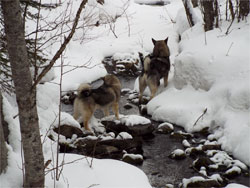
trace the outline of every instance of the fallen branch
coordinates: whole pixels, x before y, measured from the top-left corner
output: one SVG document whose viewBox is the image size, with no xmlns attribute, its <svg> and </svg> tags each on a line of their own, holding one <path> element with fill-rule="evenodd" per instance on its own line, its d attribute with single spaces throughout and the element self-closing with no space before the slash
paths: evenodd
<svg viewBox="0 0 250 188">
<path fill-rule="evenodd" d="M 196 121 L 193 126 L 195 126 L 200 119 L 206 114 L 207 110 L 207 107 L 201 115 L 200 115 Z"/>
</svg>

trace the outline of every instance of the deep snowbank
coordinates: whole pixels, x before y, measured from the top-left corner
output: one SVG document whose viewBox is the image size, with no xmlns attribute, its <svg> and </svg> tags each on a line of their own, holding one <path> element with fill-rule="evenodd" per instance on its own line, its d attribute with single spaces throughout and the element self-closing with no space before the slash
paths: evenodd
<svg viewBox="0 0 250 188">
<path fill-rule="evenodd" d="M 179 12 L 176 21 L 178 32 L 182 33 L 179 47 L 180 53 L 175 59 L 174 64 L 174 74 L 172 82 L 161 94 L 148 103 L 148 112 L 152 115 L 155 120 L 168 121 L 183 126 L 186 130 L 191 132 L 199 130 L 208 126 L 224 149 L 230 152 L 235 156 L 250 166 L 250 124 L 249 120 L 250 108 L 250 69 L 249 46 L 250 40 L 249 31 L 250 27 L 248 22 L 234 23 L 229 34 L 225 35 L 229 22 L 223 22 L 221 28 L 204 33 L 202 24 L 198 23 L 191 28 L 182 29 L 185 22 L 183 14 Z M 206 108 L 208 112 L 194 125 L 199 116 L 202 115 Z"/>
</svg>

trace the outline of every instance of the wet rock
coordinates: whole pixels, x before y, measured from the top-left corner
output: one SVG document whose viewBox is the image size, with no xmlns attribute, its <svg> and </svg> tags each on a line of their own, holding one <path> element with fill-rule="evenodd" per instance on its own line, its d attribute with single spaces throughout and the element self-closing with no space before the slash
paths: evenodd
<svg viewBox="0 0 250 188">
<path fill-rule="evenodd" d="M 166 184 L 166 188 L 174 188 L 174 185 L 172 184 Z"/>
<path fill-rule="evenodd" d="M 203 151 L 212 150 L 221 150 L 221 146 L 217 144 L 210 144 L 206 145 L 203 145 L 202 148 Z"/>
<path fill-rule="evenodd" d="M 181 131 L 177 131 L 179 132 L 172 132 L 170 136 L 170 138 L 176 139 L 177 140 L 190 139 L 194 136 L 192 134 L 183 132 Z"/>
<path fill-rule="evenodd" d="M 205 155 L 205 153 L 201 148 L 197 147 L 193 147 L 191 148 L 187 148 L 185 151 L 186 154 L 193 158 L 197 158 L 197 156 L 204 155 Z"/>
<path fill-rule="evenodd" d="M 186 139 L 182 141 L 182 145 L 186 148 L 192 147 L 191 146 L 191 145 Z"/>
<path fill-rule="evenodd" d="M 139 154 L 124 154 L 122 160 L 123 161 L 131 164 L 138 165 L 142 164 L 143 162 L 143 156 Z"/>
<path fill-rule="evenodd" d="M 174 128 L 172 124 L 166 122 L 161 124 L 160 124 L 157 129 L 157 133 L 167 134 L 173 132 Z"/>
<path fill-rule="evenodd" d="M 130 104 L 128 103 L 123 106 L 125 109 L 130 109 L 134 107 Z"/>
<path fill-rule="evenodd" d="M 233 167 L 227 170 L 224 174 L 225 177 L 229 179 L 231 179 L 241 174 L 241 169 L 239 167 L 235 166 L 233 166 Z"/>
<path fill-rule="evenodd" d="M 129 88 L 124 88 L 122 89 L 121 90 L 121 95 L 125 95 L 129 93 L 130 91 L 131 93 L 131 89 Z"/>
<path fill-rule="evenodd" d="M 125 132 L 121 132 L 117 135 L 116 139 L 124 140 L 127 139 L 132 139 L 133 138 L 129 133 Z"/>
<path fill-rule="evenodd" d="M 209 131 L 209 127 L 204 127 L 206 128 L 201 129 L 198 133 L 202 135 L 207 136 L 210 134 Z"/>
<path fill-rule="evenodd" d="M 148 115 L 147 108 L 147 106 L 142 104 L 142 105 L 139 106 L 140 114 L 143 116 Z"/>
<path fill-rule="evenodd" d="M 200 176 L 195 176 L 197 177 L 193 177 L 189 179 L 184 178 L 182 181 L 181 188 L 196 187 L 196 188 L 199 187 L 205 188 L 206 187 L 219 187 L 222 185 L 219 182 L 213 179 L 206 179 Z"/>
<path fill-rule="evenodd" d="M 121 132 L 127 132 L 133 136 L 142 136 L 152 134 L 153 130 L 154 132 L 154 128 L 153 126 L 149 120 L 147 122 L 143 121 L 148 119 L 135 115 L 131 115 L 129 116 L 128 116 L 120 118 L 120 120 L 115 120 L 104 118 L 101 122 L 105 127 L 107 132 L 115 132 L 113 133 L 118 134 Z M 130 119 L 129 121 L 130 117 L 132 119 L 131 122 L 134 124 L 130 124 Z M 137 120 L 137 118 L 141 118 L 143 120 Z M 133 117 L 134 118 L 136 119 L 133 120 Z"/>
<path fill-rule="evenodd" d="M 169 157 L 173 159 L 182 160 L 180 159 L 185 159 L 186 157 L 186 155 L 184 151 L 180 149 L 177 149 L 175 150 L 171 153 Z"/>
<path fill-rule="evenodd" d="M 122 140 L 118 139 L 104 140 L 96 139 L 98 140 L 86 139 L 80 139 L 76 141 L 74 145 L 77 147 L 78 152 L 79 152 L 84 155 L 89 156 L 93 156 L 97 158 L 106 158 L 121 159 L 123 155 L 123 151 L 126 150 L 127 152 L 131 152 L 132 151 L 136 153 L 142 153 L 142 143 L 141 139 L 137 138 L 132 138 L 134 139 L 128 139 Z"/>
<path fill-rule="evenodd" d="M 139 75 L 140 73 L 141 66 L 139 60 L 138 54 L 130 53 L 117 53 L 110 57 L 105 57 L 103 61 L 102 62 L 105 66 L 108 72 L 111 73 L 119 75 L 129 76 L 127 75 L 134 76 Z"/>
<path fill-rule="evenodd" d="M 73 133 L 74 134 L 78 136 L 76 137 L 83 137 L 88 135 L 85 133 L 79 128 L 73 126 L 67 125 L 61 125 L 60 128 L 60 134 L 66 137 L 67 138 L 72 138 Z M 59 128 L 57 127 L 53 129 L 57 134 L 59 132 Z"/>
<path fill-rule="evenodd" d="M 194 161 L 192 165 L 196 170 L 200 170 L 202 166 L 203 167 L 204 167 L 208 169 L 210 165 L 214 164 L 213 163 L 209 158 L 205 157 L 200 157 Z"/>
</svg>

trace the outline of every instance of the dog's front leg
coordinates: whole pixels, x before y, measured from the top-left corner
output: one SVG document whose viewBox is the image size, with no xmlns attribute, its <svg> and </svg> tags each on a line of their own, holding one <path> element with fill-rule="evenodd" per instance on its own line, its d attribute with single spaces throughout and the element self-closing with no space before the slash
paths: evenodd
<svg viewBox="0 0 250 188">
<path fill-rule="evenodd" d="M 168 74 L 170 73 L 166 73 L 166 75 L 164 77 L 164 86 L 165 88 L 168 84 Z"/>
<path fill-rule="evenodd" d="M 87 111 L 83 112 L 83 117 L 84 121 L 82 122 L 84 122 L 84 126 L 85 130 L 91 131 L 91 129 L 89 127 L 89 121 L 91 118 L 93 114 L 93 112 L 90 108 L 89 111 Z"/>
<path fill-rule="evenodd" d="M 113 104 L 112 107 L 114 113 L 117 120 L 119 120 L 119 106 L 118 102 L 117 102 Z"/>
</svg>

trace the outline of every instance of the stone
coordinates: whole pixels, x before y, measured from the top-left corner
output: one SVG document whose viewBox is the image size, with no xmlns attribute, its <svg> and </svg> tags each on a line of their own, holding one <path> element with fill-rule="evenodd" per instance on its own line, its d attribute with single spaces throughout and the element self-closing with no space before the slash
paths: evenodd
<svg viewBox="0 0 250 188">
<path fill-rule="evenodd" d="M 207 188 L 214 187 L 221 187 L 221 184 L 217 181 L 213 179 L 206 179 L 202 177 L 193 177 L 189 179 L 185 179 L 185 177 L 182 181 L 182 185 L 180 186 L 181 188 L 198 187 L 206 188 L 209 187 Z"/>
<path fill-rule="evenodd" d="M 78 139 L 74 144 L 77 148 L 78 152 L 79 152 L 84 155 L 88 156 L 92 156 L 98 158 L 104 158 L 121 159 L 123 155 L 123 151 L 125 150 L 128 152 L 141 153 L 142 155 L 142 141 L 140 138 L 126 139 L 122 140 L 114 139 L 107 140 L 93 139 L 88 139 L 82 138 L 84 139 Z"/>
<path fill-rule="evenodd" d="M 210 144 L 206 145 L 203 145 L 202 148 L 203 151 L 212 150 L 221 150 L 221 146 L 217 144 Z"/>
<path fill-rule="evenodd" d="M 241 169 L 237 166 L 233 166 L 233 167 L 227 170 L 224 174 L 224 175 L 226 178 L 231 179 L 241 174 Z"/>
<path fill-rule="evenodd" d="M 128 103 L 123 106 L 125 109 L 130 109 L 134 107 L 130 104 Z"/>
<path fill-rule="evenodd" d="M 124 154 L 122 160 L 122 161 L 126 162 L 130 164 L 139 165 L 143 163 L 143 156 L 139 154 Z"/>
<path fill-rule="evenodd" d="M 172 153 L 168 156 L 173 159 L 181 160 L 186 158 L 185 152 L 184 151 L 180 149 L 177 149 L 172 152 L 170 152 Z"/>
<path fill-rule="evenodd" d="M 165 122 L 166 123 L 161 123 L 158 127 L 156 131 L 157 131 L 157 133 L 167 134 L 173 132 L 174 128 L 172 124 Z"/>
<path fill-rule="evenodd" d="M 67 138 L 72 138 L 73 133 L 74 134 L 78 136 L 76 137 L 83 137 L 87 135 L 84 133 L 83 132 L 81 129 L 74 126 L 66 125 L 61 125 L 60 128 L 60 134 L 66 137 Z M 56 126 L 53 130 L 58 134 L 59 130 L 58 126 L 57 128 Z"/>
<path fill-rule="evenodd" d="M 209 158 L 205 157 L 200 157 L 194 161 L 192 165 L 195 169 L 199 171 L 201 167 L 205 167 L 207 170 L 211 164 L 214 164 Z"/>
<path fill-rule="evenodd" d="M 152 133 L 154 130 L 154 128 L 152 124 L 151 123 L 147 123 L 143 124 L 139 123 L 134 125 L 129 126 L 125 125 L 126 123 L 126 122 L 114 120 L 109 120 L 105 119 L 100 122 L 105 126 L 107 132 L 114 132 L 116 135 L 120 133 L 121 132 L 127 132 L 133 136 L 144 136 L 152 134 Z"/>
</svg>

